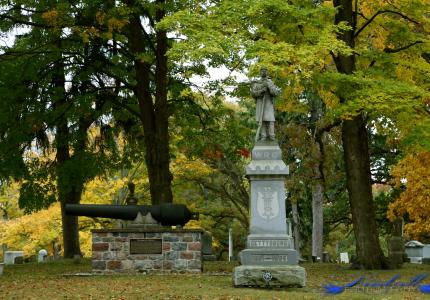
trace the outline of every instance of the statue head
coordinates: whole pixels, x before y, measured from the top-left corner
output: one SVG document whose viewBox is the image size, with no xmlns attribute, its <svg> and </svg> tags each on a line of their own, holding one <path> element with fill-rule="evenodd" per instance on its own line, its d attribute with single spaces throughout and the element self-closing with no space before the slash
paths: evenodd
<svg viewBox="0 0 430 300">
<path fill-rule="evenodd" d="M 268 71 L 267 67 L 261 67 L 260 72 L 262 78 L 267 78 L 268 76 Z"/>
</svg>

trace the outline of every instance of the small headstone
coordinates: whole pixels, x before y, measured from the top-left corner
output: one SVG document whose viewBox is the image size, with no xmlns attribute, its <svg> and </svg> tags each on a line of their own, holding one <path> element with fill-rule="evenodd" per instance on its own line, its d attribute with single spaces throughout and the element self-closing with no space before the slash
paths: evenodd
<svg viewBox="0 0 430 300">
<path fill-rule="evenodd" d="M 228 242 L 229 240 L 228 245 L 228 250 L 229 248 L 228 257 L 229 255 L 228 260 L 229 262 L 233 260 L 233 241 L 232 230 L 231 228 L 229 229 Z"/>
<path fill-rule="evenodd" d="M 0 276 L 3 275 L 4 265 L 4 263 L 0 263 Z"/>
<path fill-rule="evenodd" d="M 343 263 L 349 264 L 349 257 L 347 252 L 343 252 L 341 253 L 340 254 L 340 262 Z"/>
<path fill-rule="evenodd" d="M 48 254 L 47 250 L 43 249 L 41 249 L 38 253 L 38 263 L 42 263 L 46 261 Z"/>
<path fill-rule="evenodd" d="M 394 269 L 399 268 L 402 266 L 404 259 L 405 252 L 404 249 L 404 241 L 402 237 L 400 236 L 393 236 L 389 238 L 388 243 L 388 259 L 390 267 Z"/>
<path fill-rule="evenodd" d="M 328 252 L 326 251 L 325 250 L 322 254 L 322 261 L 325 263 L 329 263 L 330 261 L 330 256 Z"/>
<path fill-rule="evenodd" d="M 212 246 L 212 236 L 210 232 L 205 231 L 202 235 L 202 257 L 204 261 L 215 261 L 217 256 L 213 255 Z"/>
</svg>

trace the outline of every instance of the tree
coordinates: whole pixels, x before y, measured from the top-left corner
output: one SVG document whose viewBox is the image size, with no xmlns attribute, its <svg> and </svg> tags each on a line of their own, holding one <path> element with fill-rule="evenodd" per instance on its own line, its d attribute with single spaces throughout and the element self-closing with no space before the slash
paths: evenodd
<svg viewBox="0 0 430 300">
<path fill-rule="evenodd" d="M 424 7 L 426 1 L 414 1 L 406 3 L 402 1 L 362 3 L 350 1 L 318 1 L 230 1 L 226 0 L 196 11 L 182 11 L 171 23 L 187 37 L 179 47 L 182 59 L 203 57 L 219 65 L 221 61 L 229 65 L 234 57 L 228 55 L 232 49 L 238 49 L 246 59 L 237 65 L 250 64 L 250 75 L 255 74 L 257 67 L 263 65 L 268 66 L 279 86 L 284 87 L 284 94 L 278 108 L 282 110 L 292 106 L 303 107 L 298 95 L 310 84 L 328 107 L 328 114 L 334 124 L 342 120 L 342 136 L 347 182 L 357 248 L 358 264 L 370 269 L 386 267 L 385 261 L 379 243 L 371 190 L 372 180 L 370 170 L 367 124 L 383 116 L 394 122 L 398 127 L 407 132 L 406 116 L 418 117 L 426 113 L 425 100 L 428 96 L 424 74 L 429 71 L 424 58 L 429 46 L 425 43 L 427 32 L 428 18 L 419 13 L 420 7 Z M 217 34 L 227 36 L 221 42 L 217 42 Z M 210 29 L 206 35 L 202 27 Z M 195 44 L 201 45 L 197 50 Z"/>
<path fill-rule="evenodd" d="M 78 7 L 62 1 L 55 4 L 43 1 L 28 1 L 21 4 L 9 1 L 1 4 L 0 25 L 4 33 L 16 26 L 26 32 L 17 37 L 13 46 L 3 48 L 1 77 L 2 101 L 1 112 L 4 117 L 1 129 L 2 147 L 1 152 L 2 178 L 11 177 L 24 180 L 20 192 L 20 206 L 29 212 L 49 206 L 57 197 L 61 204 L 64 256 L 69 258 L 80 254 L 80 250 L 77 217 L 67 216 L 64 211 L 64 205 L 68 203 L 79 203 L 85 182 L 104 171 L 108 161 L 115 161 L 116 150 L 110 146 L 110 152 L 104 151 L 102 146 L 111 145 L 112 131 L 105 118 L 110 111 L 103 93 L 105 82 L 96 71 L 98 62 L 104 55 L 106 43 L 99 38 L 90 43 L 86 42 L 82 35 L 94 22 L 89 21 L 87 13 L 96 12 L 90 6 Z M 103 126 L 99 147 L 93 152 L 88 147 L 88 131 L 95 122 Z M 31 155 L 33 151 L 42 151 L 45 155 Z M 9 164 L 11 158 L 14 162 L 13 166 Z"/>
<path fill-rule="evenodd" d="M 394 202 L 389 205 L 388 216 L 392 222 L 399 217 L 404 217 L 409 221 L 405 226 L 405 230 L 408 235 L 415 239 L 428 239 L 430 236 L 430 229 L 428 224 L 429 208 L 429 183 L 430 174 L 427 167 L 430 159 L 430 152 L 423 151 L 418 153 L 406 155 L 397 166 L 394 167 L 392 173 L 394 177 L 394 181 L 397 188 L 401 190 L 400 196 Z"/>
</svg>

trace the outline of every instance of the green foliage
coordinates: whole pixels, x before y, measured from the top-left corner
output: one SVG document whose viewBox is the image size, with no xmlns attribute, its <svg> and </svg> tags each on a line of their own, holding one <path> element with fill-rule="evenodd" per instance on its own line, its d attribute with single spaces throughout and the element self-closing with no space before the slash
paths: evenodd
<svg viewBox="0 0 430 300">
<path fill-rule="evenodd" d="M 52 192 L 53 188 L 52 184 L 48 183 L 45 185 L 38 182 L 33 182 L 24 182 L 21 187 L 20 191 L 19 202 L 19 207 L 25 209 L 23 210 L 27 213 L 49 207 L 52 203 L 56 201 L 56 197 Z"/>
</svg>

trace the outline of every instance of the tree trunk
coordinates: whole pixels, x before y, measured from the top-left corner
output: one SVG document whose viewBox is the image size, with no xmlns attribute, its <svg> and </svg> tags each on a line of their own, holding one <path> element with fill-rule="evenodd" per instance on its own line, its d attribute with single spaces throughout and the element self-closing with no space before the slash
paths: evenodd
<svg viewBox="0 0 430 300">
<path fill-rule="evenodd" d="M 300 240 L 299 221 L 298 206 L 296 202 L 291 202 L 292 208 L 293 229 L 294 243 L 295 251 L 296 249 L 299 258 L 301 258 L 300 249 Z"/>
<path fill-rule="evenodd" d="M 321 178 L 315 180 L 312 186 L 312 214 L 313 218 L 312 229 L 312 257 L 318 257 L 322 260 L 323 246 L 323 210 L 324 188 L 321 182 Z"/>
<path fill-rule="evenodd" d="M 324 154 L 324 146 L 322 140 L 322 133 L 317 133 L 316 125 L 322 114 L 323 113 L 319 111 L 318 106 L 322 101 L 318 98 L 318 102 L 315 100 L 310 102 L 311 108 L 311 128 L 314 139 L 314 145 L 312 153 L 312 157 L 314 161 L 312 187 L 312 255 L 313 259 L 319 258 L 322 261 L 323 247 L 323 227 L 324 223 L 323 208 L 324 201 L 325 181 L 323 172 Z"/>
<path fill-rule="evenodd" d="M 57 122 L 56 145 L 56 162 L 57 184 L 58 196 L 61 206 L 63 238 L 64 258 L 72 258 L 76 255 L 81 255 L 79 239 L 78 220 L 78 216 L 70 216 L 65 214 L 65 204 L 77 204 L 79 203 L 82 190 L 78 191 L 74 188 L 73 184 L 70 180 L 70 175 L 65 167 L 70 160 L 68 137 L 67 119 L 63 117 Z M 56 111 L 59 112 L 57 108 L 61 109 L 61 105 L 57 101 L 56 106 Z"/>
<path fill-rule="evenodd" d="M 361 114 L 354 117 L 350 120 L 344 120 L 342 126 L 342 137 L 344 152 L 344 156 L 347 178 L 347 185 L 351 210 L 354 231 L 356 242 L 357 261 L 358 265 L 363 266 L 367 269 L 378 269 L 386 267 L 386 261 L 380 246 L 372 195 L 371 184 L 370 162 L 368 144 L 368 138 L 364 120 Z M 354 48 L 355 14 L 352 8 L 352 0 L 333 0 L 334 6 L 338 8 L 335 17 L 335 25 L 345 21 L 351 28 L 340 33 L 338 38 L 344 41 L 349 47 Z M 347 56 L 343 55 L 337 55 L 334 59 L 337 69 L 340 73 L 351 74 L 355 71 L 355 59 L 354 55 Z M 343 98 L 340 102 L 345 102 Z"/>
<path fill-rule="evenodd" d="M 342 137 L 347 178 L 347 183 L 355 237 L 356 241 L 356 248 L 358 264 L 363 266 L 367 269 L 378 269 L 386 267 L 386 261 L 380 246 L 371 187 L 371 179 L 369 155 L 367 130 L 362 115 L 358 115 L 351 120 L 344 120 L 342 127 Z"/>
<path fill-rule="evenodd" d="M 70 137 L 68 125 L 68 120 L 65 114 L 67 107 L 67 102 L 65 90 L 65 75 L 64 64 L 60 57 L 54 66 L 55 71 L 53 82 L 55 89 L 53 95 L 53 106 L 57 117 L 55 142 L 56 150 L 56 169 L 58 197 L 61 204 L 64 258 L 72 258 L 76 255 L 81 256 L 78 225 L 78 217 L 66 215 L 64 207 L 67 203 L 75 204 L 79 203 L 82 190 L 78 191 L 73 187 L 73 182 L 70 181 L 70 175 L 65 167 L 70 158 L 69 141 Z M 57 47 L 61 56 L 61 41 L 59 37 Z"/>
<path fill-rule="evenodd" d="M 136 85 L 134 90 L 138 100 L 144 132 L 145 154 L 145 161 L 147 166 L 152 204 L 171 203 L 173 199 L 171 188 L 171 184 L 173 177 L 169 169 L 170 154 L 169 149 L 168 119 L 167 88 L 167 39 L 166 32 L 161 30 L 157 30 L 155 48 L 156 52 L 155 89 L 155 102 L 150 91 L 150 86 L 151 65 L 147 62 L 140 59 L 135 60 Z M 128 36 L 130 48 L 135 56 L 147 52 L 146 46 L 149 42 L 142 31 L 140 16 L 135 14 L 130 19 Z M 161 5 L 164 1 L 157 1 L 156 20 L 157 22 L 165 15 Z M 135 1 L 128 1 L 128 5 L 132 7 Z"/>
</svg>

